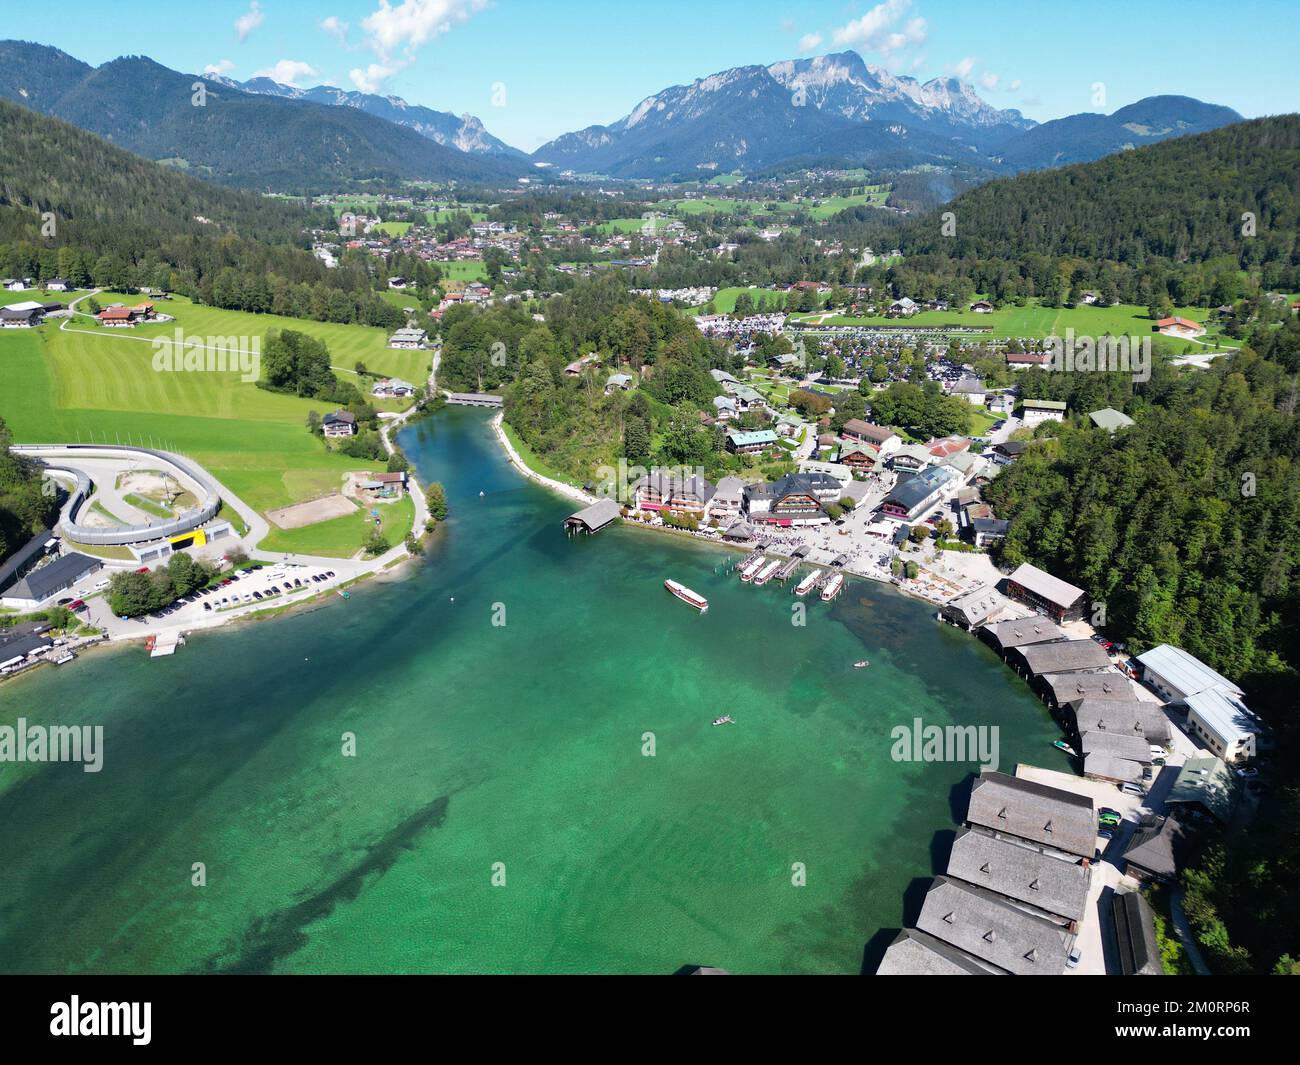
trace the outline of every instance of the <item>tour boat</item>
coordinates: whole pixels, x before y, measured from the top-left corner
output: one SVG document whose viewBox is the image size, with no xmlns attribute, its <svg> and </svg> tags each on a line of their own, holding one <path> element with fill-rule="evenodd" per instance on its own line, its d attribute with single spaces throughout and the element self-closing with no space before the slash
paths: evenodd
<svg viewBox="0 0 1300 1065">
<path fill-rule="evenodd" d="M 868 660 L 862 660 L 854 663 L 854 668 L 857 669 L 867 668 L 870 664 Z"/>
<path fill-rule="evenodd" d="M 731 724 L 735 723 L 734 718 L 728 714 L 713 720 L 712 725 L 717 726 Z"/>
<path fill-rule="evenodd" d="M 75 660 L 76 655 L 69 651 L 70 652 L 65 652 L 56 658 L 53 659 L 54 664 L 59 665 L 67 664 Z"/>
<path fill-rule="evenodd" d="M 683 585 L 670 579 L 664 582 L 665 587 L 676 597 L 702 613 L 707 611 L 708 607 L 707 599 Z"/>
<path fill-rule="evenodd" d="M 757 572 L 765 563 L 765 557 L 761 554 L 755 554 L 742 563 L 739 571 L 742 582 L 751 582 Z"/>
<path fill-rule="evenodd" d="M 782 563 L 780 559 L 772 559 L 754 576 L 752 583 L 758 586 L 765 585 L 780 568 Z"/>
<path fill-rule="evenodd" d="M 801 597 L 813 590 L 821 576 L 821 571 L 813 570 L 801 580 L 795 589 L 795 594 Z"/>
<path fill-rule="evenodd" d="M 839 573 L 835 573 L 831 578 L 821 592 L 821 600 L 828 602 L 834 599 L 841 592 L 844 582 L 844 576 Z"/>
</svg>

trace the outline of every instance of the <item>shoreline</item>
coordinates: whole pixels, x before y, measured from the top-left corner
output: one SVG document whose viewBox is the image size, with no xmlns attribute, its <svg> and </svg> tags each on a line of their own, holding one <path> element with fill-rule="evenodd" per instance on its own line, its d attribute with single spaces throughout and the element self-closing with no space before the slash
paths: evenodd
<svg viewBox="0 0 1300 1065">
<path fill-rule="evenodd" d="M 527 465 L 511 443 L 503 428 L 504 410 L 493 415 L 489 425 L 513 468 L 528 480 L 567 498 L 589 505 L 598 501 L 601 497 L 588 494 L 572 486 L 540 474 Z M 699 536 L 687 530 L 626 519 L 620 519 L 624 526 L 644 529 L 651 532 L 683 535 L 696 542 L 749 554 L 753 548 L 708 537 Z M 890 587 L 906 597 L 936 608 L 941 608 L 945 602 L 933 599 L 917 591 L 909 590 L 904 583 L 892 578 L 878 577 L 847 569 L 838 570 L 847 576 Z M 830 567 L 819 563 L 808 563 L 825 569 Z"/>
</svg>

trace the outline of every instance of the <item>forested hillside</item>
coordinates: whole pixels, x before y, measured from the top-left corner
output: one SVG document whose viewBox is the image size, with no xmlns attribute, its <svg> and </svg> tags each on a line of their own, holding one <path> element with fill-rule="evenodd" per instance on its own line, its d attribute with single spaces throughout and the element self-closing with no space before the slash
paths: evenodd
<svg viewBox="0 0 1300 1065">
<path fill-rule="evenodd" d="M 1063 303 L 1078 286 L 1097 290 L 1111 302 L 1214 306 L 1232 301 L 1247 290 L 1242 271 L 1253 272 L 1262 287 L 1285 291 L 1300 290 L 1300 116 L 1290 115 L 1235 124 L 1209 133 L 1176 139 L 1092 162 L 990 182 L 899 228 L 878 220 L 864 222 L 857 235 L 877 245 L 895 240 L 908 257 L 888 274 L 896 288 L 919 300 L 948 290 L 956 277 L 998 300 L 1032 296 Z M 956 235 L 944 235 L 948 212 Z"/>
<path fill-rule="evenodd" d="M 511 180 L 532 170 L 525 162 L 498 156 L 475 156 L 432 141 L 415 131 L 357 109 L 249 93 L 216 80 L 171 70 L 143 56 L 125 56 L 94 69 L 52 48 L 18 41 L 0 41 L 0 94 L 107 138 L 151 160 L 165 160 L 205 178 L 233 185 L 283 192 L 313 192 L 336 189 L 358 182 Z M 201 103 L 196 107 L 195 86 L 202 80 Z"/>
<path fill-rule="evenodd" d="M 298 203 L 216 186 L 140 158 L 65 123 L 0 99 L 0 273 L 7 277 L 69 278 L 79 286 L 98 285 L 118 292 L 144 285 L 177 291 L 216 306 L 336 321 L 400 326 L 403 317 L 373 293 L 372 265 L 348 259 L 339 270 L 328 270 L 308 251 L 307 227 L 332 224 L 328 210 L 308 210 Z"/>
<path fill-rule="evenodd" d="M 0 417 L 0 563 L 29 540 L 31 536 L 52 525 L 57 518 L 58 508 L 56 496 L 43 490 L 40 468 L 30 461 L 8 451 L 13 437 L 4 421 Z"/>
</svg>

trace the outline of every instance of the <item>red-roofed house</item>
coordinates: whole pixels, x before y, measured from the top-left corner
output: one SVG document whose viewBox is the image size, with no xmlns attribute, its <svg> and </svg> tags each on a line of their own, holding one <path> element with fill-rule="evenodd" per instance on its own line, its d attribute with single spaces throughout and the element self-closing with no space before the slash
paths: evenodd
<svg viewBox="0 0 1300 1065">
<path fill-rule="evenodd" d="M 133 327 L 139 315 L 137 310 L 121 305 L 105 308 L 98 314 L 98 319 L 102 325 L 116 327 Z"/>
<path fill-rule="evenodd" d="M 1206 332 L 1205 326 L 1197 322 L 1175 316 L 1159 320 L 1156 325 L 1156 329 L 1163 335 L 1185 338 L 1196 337 L 1202 335 Z"/>
</svg>

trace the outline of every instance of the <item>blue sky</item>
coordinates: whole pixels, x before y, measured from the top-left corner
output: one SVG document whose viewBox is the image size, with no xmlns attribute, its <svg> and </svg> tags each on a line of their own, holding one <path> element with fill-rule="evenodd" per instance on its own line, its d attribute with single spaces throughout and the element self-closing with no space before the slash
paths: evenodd
<svg viewBox="0 0 1300 1065">
<path fill-rule="evenodd" d="M 997 107 L 1014 107 L 1040 121 L 1082 111 L 1114 109 L 1157 92 L 1181 94 L 1232 107 L 1248 117 L 1300 110 L 1300 74 L 1296 74 L 1294 4 L 1287 0 L 1240 0 L 1232 5 L 1198 0 L 1094 0 L 1090 2 L 899 0 L 859 3 L 836 0 L 602 0 L 209 0 L 205 3 L 116 0 L 112 5 L 66 0 L 51 8 L 28 4 L 6 13 L 5 35 L 51 44 L 95 65 L 124 53 L 141 53 L 185 73 L 215 67 L 242 81 L 264 71 L 305 87 L 323 82 L 393 94 L 441 110 L 476 113 L 491 132 L 526 151 L 563 132 L 616 120 L 653 92 L 733 66 L 854 49 L 870 62 L 923 79 L 957 73 Z M 1096 84 L 1104 85 L 1104 105 L 1093 103 Z"/>
</svg>

